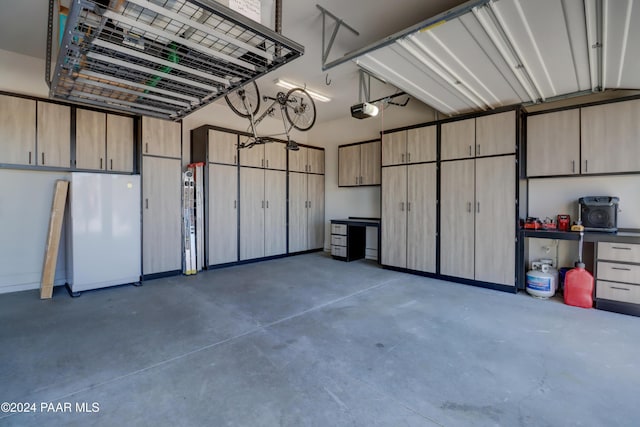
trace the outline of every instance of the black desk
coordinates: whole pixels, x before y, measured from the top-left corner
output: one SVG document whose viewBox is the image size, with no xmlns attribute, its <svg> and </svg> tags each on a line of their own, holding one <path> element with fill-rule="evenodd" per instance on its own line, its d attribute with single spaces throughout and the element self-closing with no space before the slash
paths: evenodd
<svg viewBox="0 0 640 427">
<path fill-rule="evenodd" d="M 332 235 L 332 254 L 333 258 L 345 261 L 351 261 L 364 258 L 366 253 L 366 227 L 376 227 L 378 231 L 378 264 L 380 261 L 380 219 L 374 218 L 363 218 L 351 217 L 348 219 L 337 219 L 331 220 Z M 344 225 L 346 228 L 343 233 L 334 233 L 335 225 Z M 343 239 L 342 243 L 334 245 L 334 236 Z M 335 250 L 339 246 L 340 252 Z"/>
</svg>

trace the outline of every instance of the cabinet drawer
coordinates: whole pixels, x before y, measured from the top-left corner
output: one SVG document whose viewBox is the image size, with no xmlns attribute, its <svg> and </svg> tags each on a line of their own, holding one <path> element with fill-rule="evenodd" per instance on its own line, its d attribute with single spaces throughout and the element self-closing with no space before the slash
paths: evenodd
<svg viewBox="0 0 640 427">
<path fill-rule="evenodd" d="M 331 243 L 332 245 L 345 246 L 347 245 L 347 241 L 346 236 L 342 235 L 332 235 L 331 239 Z"/>
<path fill-rule="evenodd" d="M 630 283 L 636 284 L 640 284 L 640 266 L 636 265 L 613 263 L 599 261 L 597 264 L 597 278 L 599 279 Z"/>
<path fill-rule="evenodd" d="M 331 231 L 332 234 L 346 235 L 347 233 L 347 225 L 345 224 L 332 224 Z"/>
<path fill-rule="evenodd" d="M 597 280 L 596 297 L 601 299 L 605 299 L 631 303 L 640 304 L 640 285 L 623 284 Z"/>
<path fill-rule="evenodd" d="M 346 257 L 347 255 L 347 248 L 343 246 L 338 246 L 332 245 L 331 249 L 331 253 L 333 256 Z"/>
<path fill-rule="evenodd" d="M 604 242 L 598 242 L 598 259 L 610 260 L 614 261 L 625 262 L 640 263 L 640 245 L 635 244 Z"/>
</svg>

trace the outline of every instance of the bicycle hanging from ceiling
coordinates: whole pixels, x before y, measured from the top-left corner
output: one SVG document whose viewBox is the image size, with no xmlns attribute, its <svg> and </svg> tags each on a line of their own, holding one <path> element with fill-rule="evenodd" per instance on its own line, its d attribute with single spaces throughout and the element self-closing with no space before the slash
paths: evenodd
<svg viewBox="0 0 640 427">
<path fill-rule="evenodd" d="M 290 131 L 295 128 L 300 131 L 309 131 L 316 122 L 316 111 L 314 101 L 304 88 L 293 88 L 286 93 L 278 92 L 275 98 L 267 96 L 262 97 L 263 102 L 271 101 L 263 113 L 256 117 L 260 107 L 261 96 L 257 84 L 253 81 L 248 84 L 225 95 L 225 99 L 232 111 L 241 117 L 249 119 L 250 124 L 248 129 L 252 135 L 248 141 L 238 143 L 238 148 L 250 148 L 256 145 L 273 142 L 272 137 L 282 135 L 286 135 L 287 144 L 286 149 L 295 151 L 299 149 L 297 143 L 290 138 Z M 257 127 L 267 116 L 274 117 L 278 106 L 279 107 L 284 129 L 282 134 L 259 137 L 257 133 Z"/>
</svg>

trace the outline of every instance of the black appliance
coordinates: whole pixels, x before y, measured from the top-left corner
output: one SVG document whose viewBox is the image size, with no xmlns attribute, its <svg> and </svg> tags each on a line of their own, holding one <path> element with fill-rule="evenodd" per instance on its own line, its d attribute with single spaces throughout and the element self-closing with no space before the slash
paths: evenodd
<svg viewBox="0 0 640 427">
<path fill-rule="evenodd" d="M 619 198 L 607 196 L 591 196 L 579 198 L 580 219 L 586 231 L 617 232 L 617 217 Z"/>
</svg>

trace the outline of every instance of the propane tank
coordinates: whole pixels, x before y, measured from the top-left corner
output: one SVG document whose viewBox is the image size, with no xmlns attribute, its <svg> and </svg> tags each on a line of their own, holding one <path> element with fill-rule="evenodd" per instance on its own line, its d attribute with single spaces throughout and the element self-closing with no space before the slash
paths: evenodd
<svg viewBox="0 0 640 427">
<path fill-rule="evenodd" d="M 551 259 L 540 259 L 540 263 L 545 264 L 549 266 L 549 270 L 548 272 L 554 276 L 555 291 L 557 291 L 559 286 L 559 271 L 555 268 L 555 264 L 553 260 Z"/>
<path fill-rule="evenodd" d="M 546 299 L 553 296 L 556 290 L 555 276 L 549 272 L 549 265 L 538 262 L 532 262 L 532 269 L 526 273 L 526 291 L 531 295 L 537 298 Z"/>
</svg>

